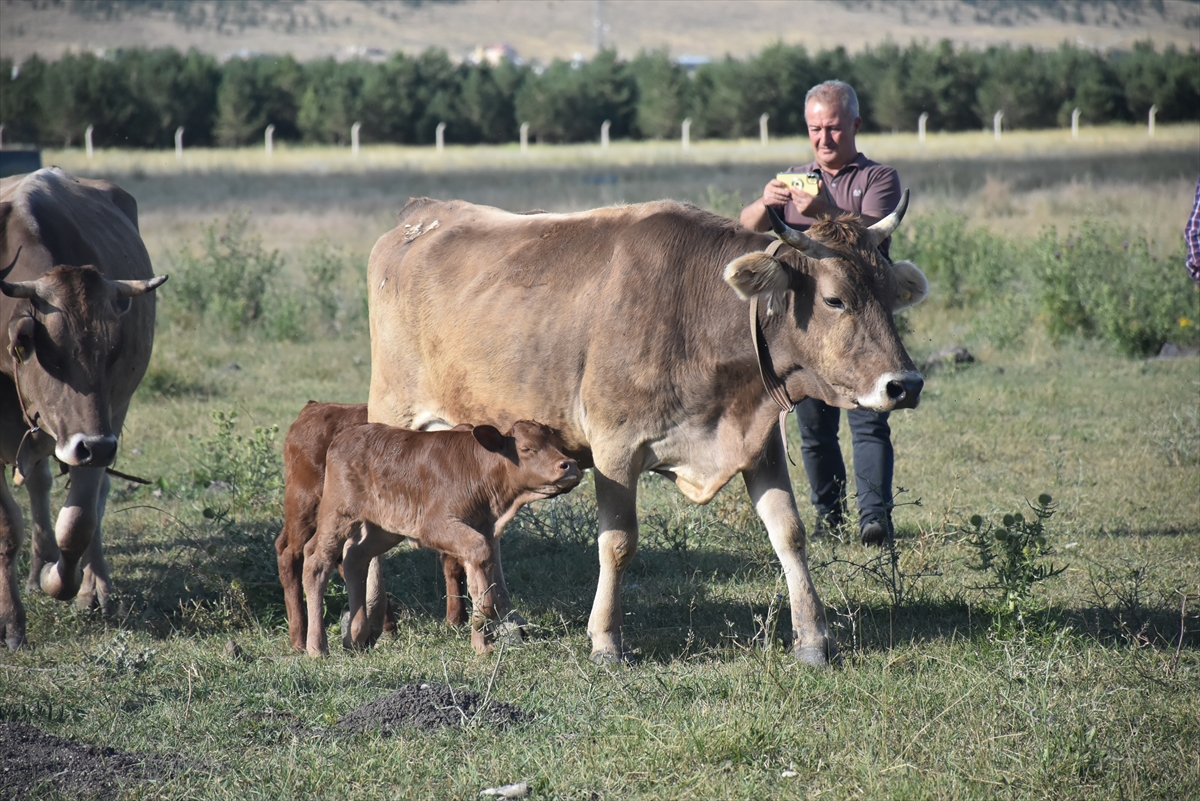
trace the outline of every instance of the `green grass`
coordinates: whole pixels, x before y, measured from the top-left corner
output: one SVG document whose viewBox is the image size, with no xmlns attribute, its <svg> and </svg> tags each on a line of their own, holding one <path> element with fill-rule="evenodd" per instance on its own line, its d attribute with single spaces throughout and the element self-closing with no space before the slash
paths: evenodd
<svg viewBox="0 0 1200 801">
<path fill-rule="evenodd" d="M 203 486 L 205 445 L 219 438 L 213 412 L 237 412 L 237 435 L 276 425 L 284 432 L 306 400 L 364 401 L 370 378 L 370 344 L 358 326 L 293 342 L 262 341 L 253 330 L 232 340 L 213 327 L 163 316 L 149 376 L 135 397 L 117 468 L 157 481 L 151 488 L 115 482 L 104 526 L 118 609 L 107 620 L 38 595 L 28 596 L 30 650 L 0 653 L 0 719 L 26 721 L 50 733 L 118 749 L 180 756 L 187 770 L 161 782 L 124 788 L 126 798 L 478 798 L 481 789 L 524 779 L 534 798 L 1187 798 L 1200 783 L 1200 366 L 1196 358 L 1133 361 L 1093 342 L 1051 342 L 1039 327 L 1002 348 L 970 308 L 947 307 L 935 299 L 905 314 L 915 359 L 970 336 L 977 364 L 931 372 L 920 408 L 892 415 L 900 496 L 896 557 L 831 537 L 811 542 L 809 560 L 844 655 L 841 669 L 819 672 L 794 664 L 783 641 L 782 578 L 767 537 L 736 480 L 707 507 L 691 506 L 661 479 L 645 477 L 640 495 L 641 545 L 624 586 L 627 636 L 641 659 L 633 669 L 591 666 L 585 627 L 598 572 L 591 479 L 569 496 L 524 511 L 504 537 L 506 576 L 518 607 L 534 624 L 535 638 L 486 658 L 473 654 L 467 633 L 443 626 L 440 570 L 432 553 L 400 548 L 388 558 L 389 592 L 402 608 L 400 632 L 369 652 L 312 660 L 289 652 L 272 545 L 281 517 L 278 495 L 250 503 Z M 313 736 L 340 716 L 408 682 L 448 682 L 524 707 L 536 720 L 501 733 L 481 726 L 391 738 Z M 1041 613 L 1022 626 L 997 620 L 967 522 L 976 513 L 995 523 L 1044 492 L 1055 498 L 1046 538 L 1065 573 L 1034 587 Z M 211 217 L 151 210 L 142 222 L 159 268 L 183 242 L 161 231 L 183 231 L 194 242 Z M 283 207 L 265 229 L 265 246 L 303 249 L 318 232 L 297 237 Z M 1071 224 L 1090 211 L 1066 195 L 1042 194 L 1036 199 Z M 1003 233 L 986 197 L 959 198 L 973 221 Z M 793 468 L 803 518 L 813 522 L 802 473 Z M 327 604 L 333 627 L 345 598 L 336 579 Z M 250 659 L 224 654 L 231 637 Z M 1146 220 L 1166 237 L 1175 224 Z"/>
</svg>

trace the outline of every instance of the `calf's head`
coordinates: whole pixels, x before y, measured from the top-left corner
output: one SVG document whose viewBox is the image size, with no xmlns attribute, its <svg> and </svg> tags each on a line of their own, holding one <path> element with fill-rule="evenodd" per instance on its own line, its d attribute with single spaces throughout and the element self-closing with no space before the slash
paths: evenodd
<svg viewBox="0 0 1200 801">
<path fill-rule="evenodd" d="M 4 280 L 17 260 L 0 271 L 0 294 L 19 301 L 8 318 L 0 323 L 6 326 L 8 350 L 26 413 L 56 440 L 55 455 L 67 465 L 102 467 L 111 464 L 116 454 L 117 436 L 111 420 L 110 398 L 113 376 L 122 349 L 120 317 L 130 310 L 133 298 L 151 291 L 167 280 L 165 275 L 146 280 L 109 280 L 93 267 L 57 266 L 35 280 L 10 282 Z"/>
<path fill-rule="evenodd" d="M 862 407 L 880 411 L 916 407 L 924 383 L 900 340 L 892 313 L 922 301 L 929 292 L 924 274 L 911 262 L 888 263 L 877 246 L 897 228 L 909 202 L 906 190 L 897 211 L 868 228 L 854 216 L 818 221 L 807 234 L 790 228 L 769 208 L 775 233 L 789 246 L 770 254 L 758 251 L 737 258 L 725 267 L 725 281 L 745 300 L 757 296 L 768 308 L 768 323 L 763 327 L 775 366 L 798 366 L 817 374 L 804 385 L 822 387 L 819 398 L 842 408 Z"/>
<path fill-rule="evenodd" d="M 502 455 L 510 463 L 507 469 L 509 485 L 518 492 L 541 498 L 549 498 L 570 491 L 581 481 L 581 472 L 577 461 L 563 454 L 563 442 L 549 427 L 532 421 L 518 420 L 504 435 L 491 425 L 476 426 L 472 429 L 473 437 L 488 451 Z"/>
</svg>

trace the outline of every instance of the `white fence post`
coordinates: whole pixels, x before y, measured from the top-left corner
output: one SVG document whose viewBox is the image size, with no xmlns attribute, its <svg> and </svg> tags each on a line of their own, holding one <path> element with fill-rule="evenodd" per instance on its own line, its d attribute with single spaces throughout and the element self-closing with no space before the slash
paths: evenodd
<svg viewBox="0 0 1200 801">
<path fill-rule="evenodd" d="M 611 120 L 604 120 L 601 127 L 600 143 L 602 148 L 608 148 L 610 139 L 609 138 L 609 132 L 611 124 Z"/>
<path fill-rule="evenodd" d="M 765 147 L 768 146 L 769 138 L 768 127 L 769 113 L 762 113 L 759 118 L 760 138 L 761 146 Z"/>
<path fill-rule="evenodd" d="M 1002 109 L 995 112 L 993 119 L 994 139 L 999 142 L 1001 138 L 1001 122 L 1004 115 Z"/>
<path fill-rule="evenodd" d="M 185 130 L 183 126 L 178 126 L 175 132 L 175 152 L 177 160 L 181 160 L 183 156 L 183 135 Z"/>
<path fill-rule="evenodd" d="M 520 125 L 520 148 L 521 152 L 528 152 L 528 141 L 529 123 L 525 122 Z"/>
<path fill-rule="evenodd" d="M 442 153 L 444 149 L 444 133 L 446 126 L 446 122 L 439 122 L 436 128 L 435 134 L 436 146 L 437 153 Z"/>
<path fill-rule="evenodd" d="M 85 131 L 86 156 L 89 161 L 93 158 L 93 135 L 94 125 L 89 124 Z"/>
<path fill-rule="evenodd" d="M 1072 113 L 1071 121 L 1072 139 L 1078 139 L 1079 118 L 1081 113 L 1079 108 L 1075 108 Z"/>
<path fill-rule="evenodd" d="M 923 144 L 926 138 L 926 123 L 929 115 L 925 112 L 922 112 L 918 119 L 918 141 Z"/>
<path fill-rule="evenodd" d="M 689 116 L 682 121 L 682 147 L 685 151 L 690 148 L 690 130 L 691 120 Z"/>
<path fill-rule="evenodd" d="M 273 153 L 273 133 L 275 129 L 274 124 L 269 124 L 266 128 L 264 134 L 265 148 L 266 154 L 269 158 Z"/>
<path fill-rule="evenodd" d="M 361 126 L 361 122 L 354 122 L 351 128 L 351 136 L 352 156 L 356 158 L 358 157 L 360 144 L 359 133 Z"/>
<path fill-rule="evenodd" d="M 1158 109 L 1156 104 L 1150 107 L 1148 118 L 1148 135 L 1152 137 L 1155 135 L 1155 120 Z"/>
</svg>

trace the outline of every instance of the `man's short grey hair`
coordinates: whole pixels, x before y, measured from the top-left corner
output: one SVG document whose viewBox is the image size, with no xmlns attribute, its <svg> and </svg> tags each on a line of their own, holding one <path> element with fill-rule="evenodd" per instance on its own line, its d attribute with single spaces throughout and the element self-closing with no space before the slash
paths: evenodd
<svg viewBox="0 0 1200 801">
<path fill-rule="evenodd" d="M 834 105 L 850 114 L 852 118 L 859 118 L 859 105 L 857 96 L 854 89 L 846 82 L 838 80 L 828 80 L 811 88 L 807 93 L 805 99 L 805 114 L 810 101 L 815 100 L 825 105 Z"/>
</svg>

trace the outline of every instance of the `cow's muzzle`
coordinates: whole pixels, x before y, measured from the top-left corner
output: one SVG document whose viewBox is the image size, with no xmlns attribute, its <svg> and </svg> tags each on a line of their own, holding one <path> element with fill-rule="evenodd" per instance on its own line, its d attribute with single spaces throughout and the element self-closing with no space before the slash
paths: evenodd
<svg viewBox="0 0 1200 801">
<path fill-rule="evenodd" d="M 55 451 L 57 458 L 65 464 L 73 466 L 106 467 L 112 464 L 116 455 L 118 439 L 115 435 L 93 435 L 75 434 L 64 443 L 59 444 Z"/>
<path fill-rule="evenodd" d="M 857 399 L 858 406 L 879 411 L 887 411 L 904 408 L 915 408 L 919 403 L 924 383 L 922 375 L 914 371 L 901 373 L 890 373 L 880 377 L 872 393 Z"/>
</svg>

